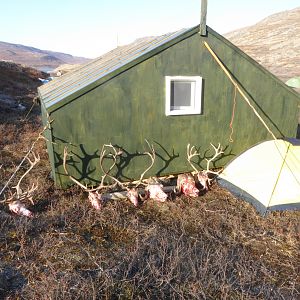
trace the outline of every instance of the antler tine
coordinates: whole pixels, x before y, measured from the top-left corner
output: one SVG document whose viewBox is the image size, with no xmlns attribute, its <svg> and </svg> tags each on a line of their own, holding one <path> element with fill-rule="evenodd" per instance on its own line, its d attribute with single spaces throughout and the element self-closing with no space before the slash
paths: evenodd
<svg viewBox="0 0 300 300">
<path fill-rule="evenodd" d="M 117 162 L 117 156 L 121 155 L 122 153 L 122 151 L 121 150 L 117 151 L 115 147 L 111 144 L 104 144 L 102 147 L 100 158 L 100 166 L 105 175 L 109 175 L 108 174 L 115 166 Z M 113 159 L 113 163 L 107 172 L 104 171 L 102 164 L 103 160 L 105 156 L 106 150 L 103 148 L 107 147 L 111 148 L 114 152 L 114 154 L 109 154 L 111 155 Z"/>
<path fill-rule="evenodd" d="M 106 177 L 107 176 L 111 178 L 111 179 L 115 181 L 115 183 L 124 188 L 127 189 L 122 182 L 121 182 L 113 176 L 109 174 L 111 171 L 115 166 L 117 162 L 117 156 L 121 155 L 122 153 L 122 151 L 121 150 L 117 151 L 115 147 L 111 144 L 104 144 L 102 147 L 102 148 L 100 156 L 100 167 L 102 171 L 104 174 L 102 177 L 101 183 L 100 186 L 104 187 L 104 180 Z M 112 149 L 114 153 L 115 154 L 109 154 L 112 156 L 113 162 L 108 171 L 105 171 L 104 167 L 103 166 L 103 162 L 106 152 L 105 147 L 108 147 Z"/>
<path fill-rule="evenodd" d="M 40 158 L 39 154 L 36 155 L 32 150 L 31 152 L 33 156 L 33 160 L 29 160 L 31 159 L 27 156 L 26 158 L 30 165 L 30 167 L 26 171 L 21 177 L 18 182 L 16 186 L 12 187 L 16 189 L 17 197 L 20 197 L 22 193 L 22 188 L 21 190 L 20 185 L 22 181 L 25 177 L 32 169 L 40 160 Z"/>
<path fill-rule="evenodd" d="M 104 169 L 102 165 L 102 164 L 106 151 L 104 148 L 105 148 L 105 145 L 103 145 L 101 151 L 99 160 L 99 164 L 101 169 L 104 174 L 102 177 L 100 185 L 103 186 L 104 184 L 104 180 L 106 176 Z"/>
<path fill-rule="evenodd" d="M 33 183 L 30 189 L 29 189 L 25 192 L 20 195 L 19 194 L 18 200 L 22 201 L 23 200 L 28 199 L 34 206 L 34 203 L 32 197 L 34 191 L 38 188 L 38 184 Z"/>
<path fill-rule="evenodd" d="M 189 163 L 190 164 L 194 171 L 198 173 L 199 171 L 193 164 L 191 160 L 194 156 L 198 156 L 200 155 L 195 149 L 194 151 L 195 146 L 192 146 L 190 150 L 190 144 L 188 144 L 187 147 L 187 159 Z"/>
<path fill-rule="evenodd" d="M 86 191 L 89 192 L 94 190 L 92 190 L 88 189 L 87 186 L 84 185 L 79 182 L 79 181 L 69 174 L 69 173 L 66 166 L 66 161 L 68 154 L 69 156 L 67 149 L 67 147 L 64 147 L 63 163 L 63 167 L 66 175 L 76 184 Z"/>
<path fill-rule="evenodd" d="M 155 154 L 155 150 L 153 144 L 151 145 L 146 138 L 145 141 L 147 144 L 150 150 L 150 152 L 148 151 L 144 152 L 144 154 L 149 156 L 151 161 L 151 163 L 149 167 L 141 174 L 140 178 L 137 183 L 136 186 L 140 185 L 141 184 L 146 173 L 151 169 L 154 164 L 156 156 Z"/>
<path fill-rule="evenodd" d="M 215 153 L 212 158 L 208 159 L 206 159 L 207 161 L 207 165 L 206 172 L 208 172 L 214 174 L 219 174 L 219 172 L 216 172 L 210 171 L 209 166 L 210 168 L 210 163 L 216 158 L 220 155 L 224 153 L 224 152 L 221 147 L 220 142 L 216 148 L 211 142 L 210 144 L 213 148 L 215 152 Z"/>
</svg>

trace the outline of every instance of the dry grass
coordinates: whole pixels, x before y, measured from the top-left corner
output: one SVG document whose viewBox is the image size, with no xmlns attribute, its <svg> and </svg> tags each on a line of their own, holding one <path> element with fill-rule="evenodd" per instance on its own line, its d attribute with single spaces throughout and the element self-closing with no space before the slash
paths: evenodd
<svg viewBox="0 0 300 300">
<path fill-rule="evenodd" d="M 86 195 L 75 187 L 66 191 L 55 189 L 49 175 L 50 171 L 43 142 L 37 146 L 42 158 L 40 165 L 31 175 L 30 181 L 37 177 L 40 183 L 35 206 L 29 207 L 37 216 L 32 220 L 10 214 L 4 205 L 0 205 L 0 299 L 182 299 L 299 299 L 299 254 L 300 212 L 285 212 L 269 214 L 266 218 L 261 218 L 249 204 L 235 198 L 216 185 L 205 195 L 195 199 L 180 197 L 166 203 L 147 202 L 137 209 L 125 201 L 110 201 L 101 212 L 93 210 L 89 204 Z M 0 188 L 10 175 L 38 133 L 40 126 L 40 118 L 32 114 L 29 120 L 21 122 L 23 115 L 14 115 L 15 122 L 7 122 L 8 116 L 0 114 L 0 159 L 3 166 L 0 170 Z"/>
</svg>

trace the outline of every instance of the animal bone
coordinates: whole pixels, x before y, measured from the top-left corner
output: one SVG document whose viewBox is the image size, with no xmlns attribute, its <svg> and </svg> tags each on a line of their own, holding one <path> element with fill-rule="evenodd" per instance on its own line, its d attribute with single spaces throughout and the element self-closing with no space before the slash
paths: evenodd
<svg viewBox="0 0 300 300">
<path fill-rule="evenodd" d="M 163 190 L 163 185 L 158 183 L 153 183 L 155 184 L 148 184 L 145 189 L 146 193 L 146 199 L 148 198 L 161 202 L 165 202 L 168 196 L 167 195 Z"/>
<path fill-rule="evenodd" d="M 97 187 L 89 189 L 89 188 L 81 183 L 75 178 L 68 173 L 66 162 L 68 154 L 66 146 L 64 149 L 63 166 L 65 173 L 73 182 L 79 186 L 85 191 L 89 193 L 89 199 L 93 206 L 97 209 L 101 209 L 101 204 L 103 200 L 102 195 L 98 192 L 104 188 L 111 188 L 117 185 L 127 191 L 126 194 L 127 197 L 134 206 L 138 206 L 139 198 L 139 194 L 137 188 L 140 184 L 147 185 L 143 182 L 145 174 L 152 168 L 155 160 L 155 151 L 153 146 L 146 140 L 145 140 L 150 150 L 151 151 L 144 152 L 144 154 L 149 156 L 151 161 L 150 165 L 146 169 L 141 175 L 139 179 L 135 184 L 135 187 L 130 188 L 126 185 L 133 185 L 132 182 L 128 184 L 123 183 L 116 178 L 112 175 L 110 173 L 116 165 L 118 157 L 122 154 L 122 151 L 118 150 L 111 144 L 107 144 L 103 145 L 100 155 L 100 167 L 104 175 L 102 176 L 101 183 Z M 162 189 L 162 185 L 154 184 L 155 185 L 150 185 L 145 189 L 148 198 L 151 194 L 151 198 L 153 198 L 158 201 L 164 202 L 167 198 L 167 194 L 164 193 Z M 104 158 L 108 156 L 112 159 L 112 165 L 106 170 L 103 165 Z M 107 186 L 103 183 L 106 177 L 108 177 L 116 183 Z M 106 153 L 109 148 L 111 153 Z"/>
<path fill-rule="evenodd" d="M 126 194 L 127 197 L 133 205 L 137 207 L 138 206 L 139 196 L 138 192 L 136 188 L 132 188 L 128 190 Z"/>
<path fill-rule="evenodd" d="M 32 218 L 33 217 L 33 213 L 24 206 L 21 202 L 17 200 L 18 201 L 14 201 L 8 204 L 9 208 L 9 210 L 17 214 L 17 215 L 24 216 Z"/>
<path fill-rule="evenodd" d="M 100 161 L 100 167 L 102 171 L 104 174 L 102 177 L 101 185 L 102 187 L 104 183 L 104 179 L 107 177 L 109 177 L 114 180 L 116 184 L 123 187 L 125 185 L 114 177 L 115 176 L 110 175 L 110 173 L 117 163 L 117 157 L 121 155 L 122 153 L 122 152 L 119 148 L 118 152 L 115 147 L 111 144 L 104 144 L 101 151 L 100 158 L 99 163 Z M 108 148 L 112 149 L 113 153 L 109 153 L 108 155 L 113 158 L 113 163 L 110 167 L 108 171 L 105 170 L 103 166 L 103 161 L 105 157 L 106 153 L 106 151 L 105 147 Z"/>
<path fill-rule="evenodd" d="M 110 177 L 112 179 L 121 187 L 127 191 L 126 195 L 127 197 L 134 206 L 138 206 L 139 198 L 139 194 L 136 188 L 140 185 L 143 184 L 142 182 L 145 175 L 152 167 L 154 163 L 155 159 L 155 151 L 153 145 L 149 145 L 151 144 L 146 140 L 145 140 L 150 150 L 149 152 L 144 152 L 144 154 L 149 156 L 151 161 L 150 165 L 146 169 L 141 175 L 138 181 L 136 182 L 135 183 L 135 187 L 131 188 L 129 188 L 123 183 L 118 180 L 114 177 L 109 174 L 109 173 L 116 164 L 117 159 L 117 156 L 121 154 L 121 152 L 116 150 L 111 144 L 109 145 L 105 145 L 111 147 L 113 150 L 113 154 L 111 154 L 114 162 L 111 168 L 107 171 L 104 170 L 102 163 L 102 159 L 100 159 L 100 165 L 102 170 L 105 175 Z M 103 155 L 100 156 L 103 157 Z"/>
<path fill-rule="evenodd" d="M 92 206 L 97 210 L 101 210 L 102 208 L 102 195 L 97 191 L 93 192 L 89 192 L 88 194 L 88 198 Z"/>
<path fill-rule="evenodd" d="M 141 175 L 136 185 L 136 187 L 140 185 L 141 184 L 146 185 L 145 190 L 145 197 L 141 199 L 145 200 L 149 198 L 161 202 L 165 202 L 168 196 L 167 195 L 163 190 L 163 185 L 160 184 L 154 181 L 154 183 L 146 183 L 148 184 L 143 183 L 143 179 L 146 173 L 147 172 L 151 169 L 154 164 L 156 155 L 155 156 L 155 151 L 153 145 L 149 145 L 151 144 L 146 140 L 145 140 L 150 150 L 150 152 L 145 152 L 143 153 L 149 156 L 151 161 L 150 165 Z"/>
<path fill-rule="evenodd" d="M 209 190 L 210 182 L 213 179 L 210 179 L 207 173 L 203 171 L 199 171 L 196 175 L 198 181 L 202 187 L 201 191 L 202 190 L 207 191 Z"/>
<path fill-rule="evenodd" d="M 193 164 L 191 160 L 194 156 L 198 156 L 201 154 L 199 153 L 195 150 L 194 149 L 195 146 L 192 146 L 191 150 L 190 148 L 190 144 L 188 144 L 187 147 L 187 159 L 189 163 L 196 173 L 200 172 L 199 171 Z"/>
<path fill-rule="evenodd" d="M 199 196 L 199 190 L 197 189 L 195 181 L 192 175 L 188 174 L 179 174 L 177 180 L 177 190 L 182 192 L 184 195 L 192 197 L 196 197 Z"/>
</svg>

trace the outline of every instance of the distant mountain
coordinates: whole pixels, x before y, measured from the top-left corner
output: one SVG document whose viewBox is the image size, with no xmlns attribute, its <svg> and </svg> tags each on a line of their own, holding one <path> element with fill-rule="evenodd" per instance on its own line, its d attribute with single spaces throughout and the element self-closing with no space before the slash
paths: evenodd
<svg viewBox="0 0 300 300">
<path fill-rule="evenodd" d="M 230 41 L 256 60 L 272 73 L 284 81 L 292 77 L 300 76 L 300 7 L 291 10 L 281 12 L 270 16 L 252 26 L 233 31 L 225 35 Z"/>
<path fill-rule="evenodd" d="M 63 64 L 80 64 L 88 62 L 90 59 L 82 57 L 78 57 L 63 53 L 45 50 L 41 50 L 37 48 L 22 45 L 18 44 L 13 44 L 4 42 L 0 42 L 0 60 L 9 61 L 21 64 L 38 69 L 44 71 L 52 70 Z"/>
</svg>

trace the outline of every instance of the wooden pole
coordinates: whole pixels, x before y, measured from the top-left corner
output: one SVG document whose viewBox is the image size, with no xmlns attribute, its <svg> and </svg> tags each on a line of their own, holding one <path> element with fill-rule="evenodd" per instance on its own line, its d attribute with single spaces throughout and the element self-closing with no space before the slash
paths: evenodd
<svg viewBox="0 0 300 300">
<path fill-rule="evenodd" d="M 250 102 L 246 95 L 245 94 L 241 89 L 238 84 L 232 77 L 231 75 L 223 64 L 219 59 L 212 49 L 210 47 L 207 42 L 203 42 L 205 46 L 216 61 L 225 73 L 232 83 L 236 88 L 243 98 L 247 103 L 253 111 L 260 121 L 262 123 L 273 138 L 274 140 L 278 139 L 276 137 L 267 125 L 259 114 Z"/>
<path fill-rule="evenodd" d="M 205 36 L 207 35 L 206 23 L 207 9 L 207 0 L 201 0 L 201 15 L 199 31 L 200 35 Z"/>
</svg>

